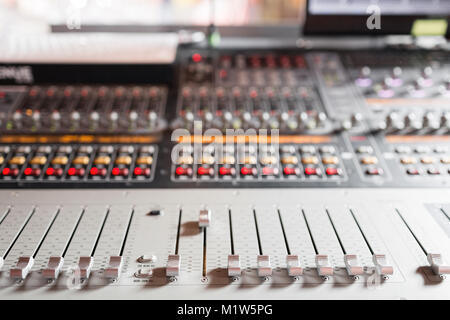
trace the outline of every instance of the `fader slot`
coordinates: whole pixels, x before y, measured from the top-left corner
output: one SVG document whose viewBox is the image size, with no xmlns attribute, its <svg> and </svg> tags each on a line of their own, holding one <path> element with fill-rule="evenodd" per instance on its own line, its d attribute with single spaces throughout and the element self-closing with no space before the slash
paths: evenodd
<svg viewBox="0 0 450 320">
<path fill-rule="evenodd" d="M 13 268 L 20 256 L 21 257 L 33 257 L 33 256 L 55 215 L 60 210 L 55 206 L 42 206 L 35 208 L 34 212 L 27 222 L 22 231 L 13 245 L 6 258 L 4 268 L 7 269 Z"/>
<path fill-rule="evenodd" d="M 182 211 L 179 242 L 178 245 L 178 254 L 181 260 L 181 271 L 183 280 L 197 282 L 203 273 L 203 262 L 204 236 L 203 229 L 199 227 L 199 213 L 201 208 L 198 206 L 183 206 Z"/>
<path fill-rule="evenodd" d="M 207 230 L 207 249 L 206 262 L 208 275 L 211 277 L 211 282 L 217 283 L 220 282 L 228 283 L 227 274 L 227 263 L 228 255 L 233 255 L 234 254 L 232 249 L 230 233 L 229 209 L 224 206 L 208 207 L 212 212 L 211 222 Z"/>
<path fill-rule="evenodd" d="M 436 246 L 430 238 L 425 236 L 425 230 L 418 225 L 412 215 L 407 212 L 408 208 L 395 208 L 395 214 L 400 220 L 403 225 L 418 247 L 422 253 L 417 255 L 422 266 L 429 265 L 433 273 L 443 279 L 445 275 L 450 274 L 450 265 L 446 261 L 445 253 L 447 252 L 443 243 L 440 247 Z"/>
<path fill-rule="evenodd" d="M 308 228 L 303 218 L 301 208 L 294 206 L 283 206 L 279 208 L 279 213 L 283 221 L 283 225 L 287 241 L 288 241 L 290 250 L 292 255 L 298 255 L 301 264 L 306 268 L 311 267 L 309 268 L 315 267 L 315 257 L 316 253 L 310 236 L 309 235 Z"/>
<path fill-rule="evenodd" d="M 83 212 L 82 206 L 65 206 L 61 208 L 57 219 L 50 230 L 36 257 L 33 270 L 38 270 L 47 267 L 50 257 L 59 257 L 64 258 L 64 254 L 68 244 L 74 233 L 76 227 L 79 223 Z"/>
<path fill-rule="evenodd" d="M 109 209 L 105 206 L 99 205 L 93 205 L 86 208 L 82 219 L 74 235 L 67 251 L 65 261 L 66 261 L 64 269 L 78 265 L 80 257 L 90 257 L 97 242 L 98 236 L 103 225 Z"/>
<path fill-rule="evenodd" d="M 233 206 L 231 209 L 233 240 L 235 254 L 240 256 L 242 269 L 247 269 L 256 267 L 256 261 L 259 251 L 257 237 L 252 208 L 248 206 Z"/>
<path fill-rule="evenodd" d="M 2 223 L 8 215 L 10 213 L 11 209 L 9 206 L 5 205 L 0 205 L 0 226 Z"/>
</svg>

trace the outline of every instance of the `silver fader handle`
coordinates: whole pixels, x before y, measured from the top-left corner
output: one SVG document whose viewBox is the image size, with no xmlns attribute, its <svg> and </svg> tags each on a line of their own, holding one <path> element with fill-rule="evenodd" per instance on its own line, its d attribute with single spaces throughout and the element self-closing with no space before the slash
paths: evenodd
<svg viewBox="0 0 450 320">
<path fill-rule="evenodd" d="M 329 265 L 329 260 L 328 255 L 316 255 L 315 260 L 317 271 L 319 276 L 323 277 L 324 279 L 328 279 L 328 277 L 333 276 L 334 272 L 333 267 Z"/>
<path fill-rule="evenodd" d="M 230 277 L 240 277 L 241 275 L 241 270 L 240 259 L 239 255 L 228 255 L 228 267 L 227 269 L 229 278 Z"/>
<path fill-rule="evenodd" d="M 205 228 L 210 226 L 211 222 L 211 210 L 207 209 L 203 209 L 205 210 L 200 210 L 199 218 L 199 222 L 198 223 L 200 228 Z"/>
<path fill-rule="evenodd" d="M 166 270 L 166 276 L 171 277 L 175 277 L 179 276 L 180 272 L 181 260 L 179 255 L 169 255 Z"/>
<path fill-rule="evenodd" d="M 80 271 L 80 277 L 83 279 L 88 279 L 90 275 L 94 262 L 94 258 L 90 256 L 83 256 L 79 258 L 78 267 Z"/>
<path fill-rule="evenodd" d="M 303 267 L 302 269 L 299 259 L 300 258 L 296 255 L 287 255 L 286 260 L 288 274 L 289 276 L 294 277 L 299 276 L 303 274 Z"/>
<path fill-rule="evenodd" d="M 431 267 L 434 274 L 439 276 L 444 279 L 444 275 L 449 274 L 450 274 L 450 266 L 446 265 L 446 264 L 441 254 L 437 254 L 429 253 L 427 255 L 427 259 Z"/>
<path fill-rule="evenodd" d="M 62 267 L 64 263 L 64 258 L 59 256 L 53 256 L 49 258 L 47 266 L 42 272 L 43 277 L 50 280 L 56 280 L 58 277 Z"/>
<path fill-rule="evenodd" d="M 122 256 L 111 256 L 109 260 L 109 262 L 108 266 L 105 270 L 105 277 L 112 280 L 115 280 L 119 278 L 122 270 L 123 261 Z"/>
<path fill-rule="evenodd" d="M 377 274 L 382 275 L 380 276 L 386 277 L 393 274 L 394 270 L 393 271 L 393 266 L 389 266 L 389 264 L 387 258 L 385 254 L 374 254 L 372 258 Z"/>
<path fill-rule="evenodd" d="M 356 276 L 363 275 L 364 273 L 364 269 L 363 267 L 359 265 L 359 260 L 357 256 L 358 255 L 349 254 L 344 255 L 344 260 L 347 272 L 349 276 Z"/>
<path fill-rule="evenodd" d="M 34 263 L 34 258 L 32 257 L 19 257 L 18 261 L 15 267 L 10 269 L 10 276 L 12 279 L 19 280 L 24 280 L 27 276 L 31 269 Z"/>
<path fill-rule="evenodd" d="M 272 275 L 272 269 L 270 261 L 270 257 L 267 255 L 258 255 L 257 258 L 257 269 L 258 277 L 268 277 Z"/>
</svg>

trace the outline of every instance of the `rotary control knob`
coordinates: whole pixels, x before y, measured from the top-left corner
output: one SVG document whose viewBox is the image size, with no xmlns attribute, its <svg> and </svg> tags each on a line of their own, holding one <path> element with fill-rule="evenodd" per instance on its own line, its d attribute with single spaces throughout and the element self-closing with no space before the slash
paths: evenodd
<svg viewBox="0 0 450 320">
<path fill-rule="evenodd" d="M 70 117 L 73 127 L 77 128 L 79 125 L 81 117 L 80 113 L 77 111 L 73 111 L 70 115 Z"/>
<path fill-rule="evenodd" d="M 34 126 L 38 127 L 40 126 L 40 122 L 41 118 L 40 113 L 39 111 L 35 111 L 34 113 L 33 111 L 32 118 Z"/>
<path fill-rule="evenodd" d="M 431 130 L 438 130 L 440 127 L 440 123 L 438 119 L 436 118 L 435 114 L 431 112 L 427 112 L 423 117 L 423 119 L 424 127 Z"/>
<path fill-rule="evenodd" d="M 100 116 L 98 112 L 97 111 L 93 111 L 92 113 L 91 111 L 90 118 L 89 116 L 91 126 L 96 127 L 97 127 L 100 119 Z"/>
<path fill-rule="evenodd" d="M 319 112 L 317 115 L 316 120 L 317 118 L 317 126 L 320 127 L 325 127 L 327 120 L 327 115 L 323 112 Z"/>
<path fill-rule="evenodd" d="M 364 116 L 360 113 L 353 113 L 351 117 L 351 123 L 352 127 L 358 127 L 362 125 L 363 117 Z"/>
<path fill-rule="evenodd" d="M 109 115 L 109 117 L 110 123 L 112 127 L 116 127 L 118 122 L 119 116 L 118 112 L 114 111 L 112 111 Z"/>
<path fill-rule="evenodd" d="M 448 112 L 444 112 L 441 117 L 441 126 L 447 130 L 450 130 L 450 112 L 446 111 Z"/>
<path fill-rule="evenodd" d="M 388 130 L 399 131 L 404 129 L 405 128 L 405 124 L 403 120 L 401 119 L 400 118 L 399 114 L 395 112 L 391 112 L 386 118 L 386 125 Z"/>
<path fill-rule="evenodd" d="M 362 87 L 369 87 L 372 83 L 372 79 L 370 78 L 371 74 L 371 70 L 370 67 L 366 66 L 365 66 L 361 68 L 359 75 L 355 82 L 357 86 Z"/>
<path fill-rule="evenodd" d="M 150 128 L 155 128 L 157 124 L 157 122 L 158 116 L 156 112 L 152 111 L 148 113 L 148 123 Z"/>
<path fill-rule="evenodd" d="M 402 81 L 401 76 L 403 72 L 401 67 L 396 66 L 396 67 L 393 68 L 389 76 L 387 78 L 386 76 L 385 83 L 390 87 L 398 87 L 402 85 L 403 83 L 403 79 Z"/>
<path fill-rule="evenodd" d="M 53 126 L 58 127 L 59 127 L 61 119 L 61 115 L 58 111 L 54 111 L 53 113 L 52 111 L 51 117 L 51 121 Z"/>
<path fill-rule="evenodd" d="M 430 66 L 428 66 L 424 68 L 421 73 L 421 77 L 418 80 L 418 84 L 422 87 L 429 87 L 433 85 L 433 78 L 432 80 L 433 68 Z"/>
<path fill-rule="evenodd" d="M 417 117 L 416 113 L 409 113 L 409 114 L 405 116 L 404 123 L 405 121 L 405 127 L 412 130 L 416 130 L 417 131 L 422 129 L 423 128 L 423 124 L 422 120 L 418 117 Z"/>
</svg>

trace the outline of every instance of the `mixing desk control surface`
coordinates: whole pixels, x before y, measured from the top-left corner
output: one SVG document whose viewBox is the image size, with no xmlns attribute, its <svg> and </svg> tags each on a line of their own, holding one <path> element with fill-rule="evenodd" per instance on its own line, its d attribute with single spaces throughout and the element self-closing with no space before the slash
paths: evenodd
<svg viewBox="0 0 450 320">
<path fill-rule="evenodd" d="M 450 131 L 449 86 L 450 62 L 445 51 L 339 51 L 287 50 L 271 51 L 199 50 L 180 48 L 177 71 L 172 84 L 127 85 L 74 83 L 0 87 L 0 298 L 190 298 L 254 298 L 277 299 L 324 298 L 449 298 L 450 250 L 450 209 L 448 188 L 450 181 Z"/>
</svg>

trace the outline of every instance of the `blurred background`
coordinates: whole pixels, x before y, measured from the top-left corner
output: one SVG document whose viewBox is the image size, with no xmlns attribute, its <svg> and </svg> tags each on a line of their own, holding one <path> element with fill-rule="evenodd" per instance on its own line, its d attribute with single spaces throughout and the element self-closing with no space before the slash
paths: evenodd
<svg viewBox="0 0 450 320">
<path fill-rule="evenodd" d="M 80 24 L 145 25 L 208 25 L 213 15 L 217 25 L 235 26 L 246 25 L 271 25 L 300 24 L 307 0 L 155 0 L 16 0 L 0 0 L 0 33 L 12 28 L 18 31 L 22 29 L 30 32 L 29 26 L 33 24 L 31 31 L 36 31 L 40 28 L 45 28 L 50 24 L 69 24 L 77 20 Z"/>
</svg>

